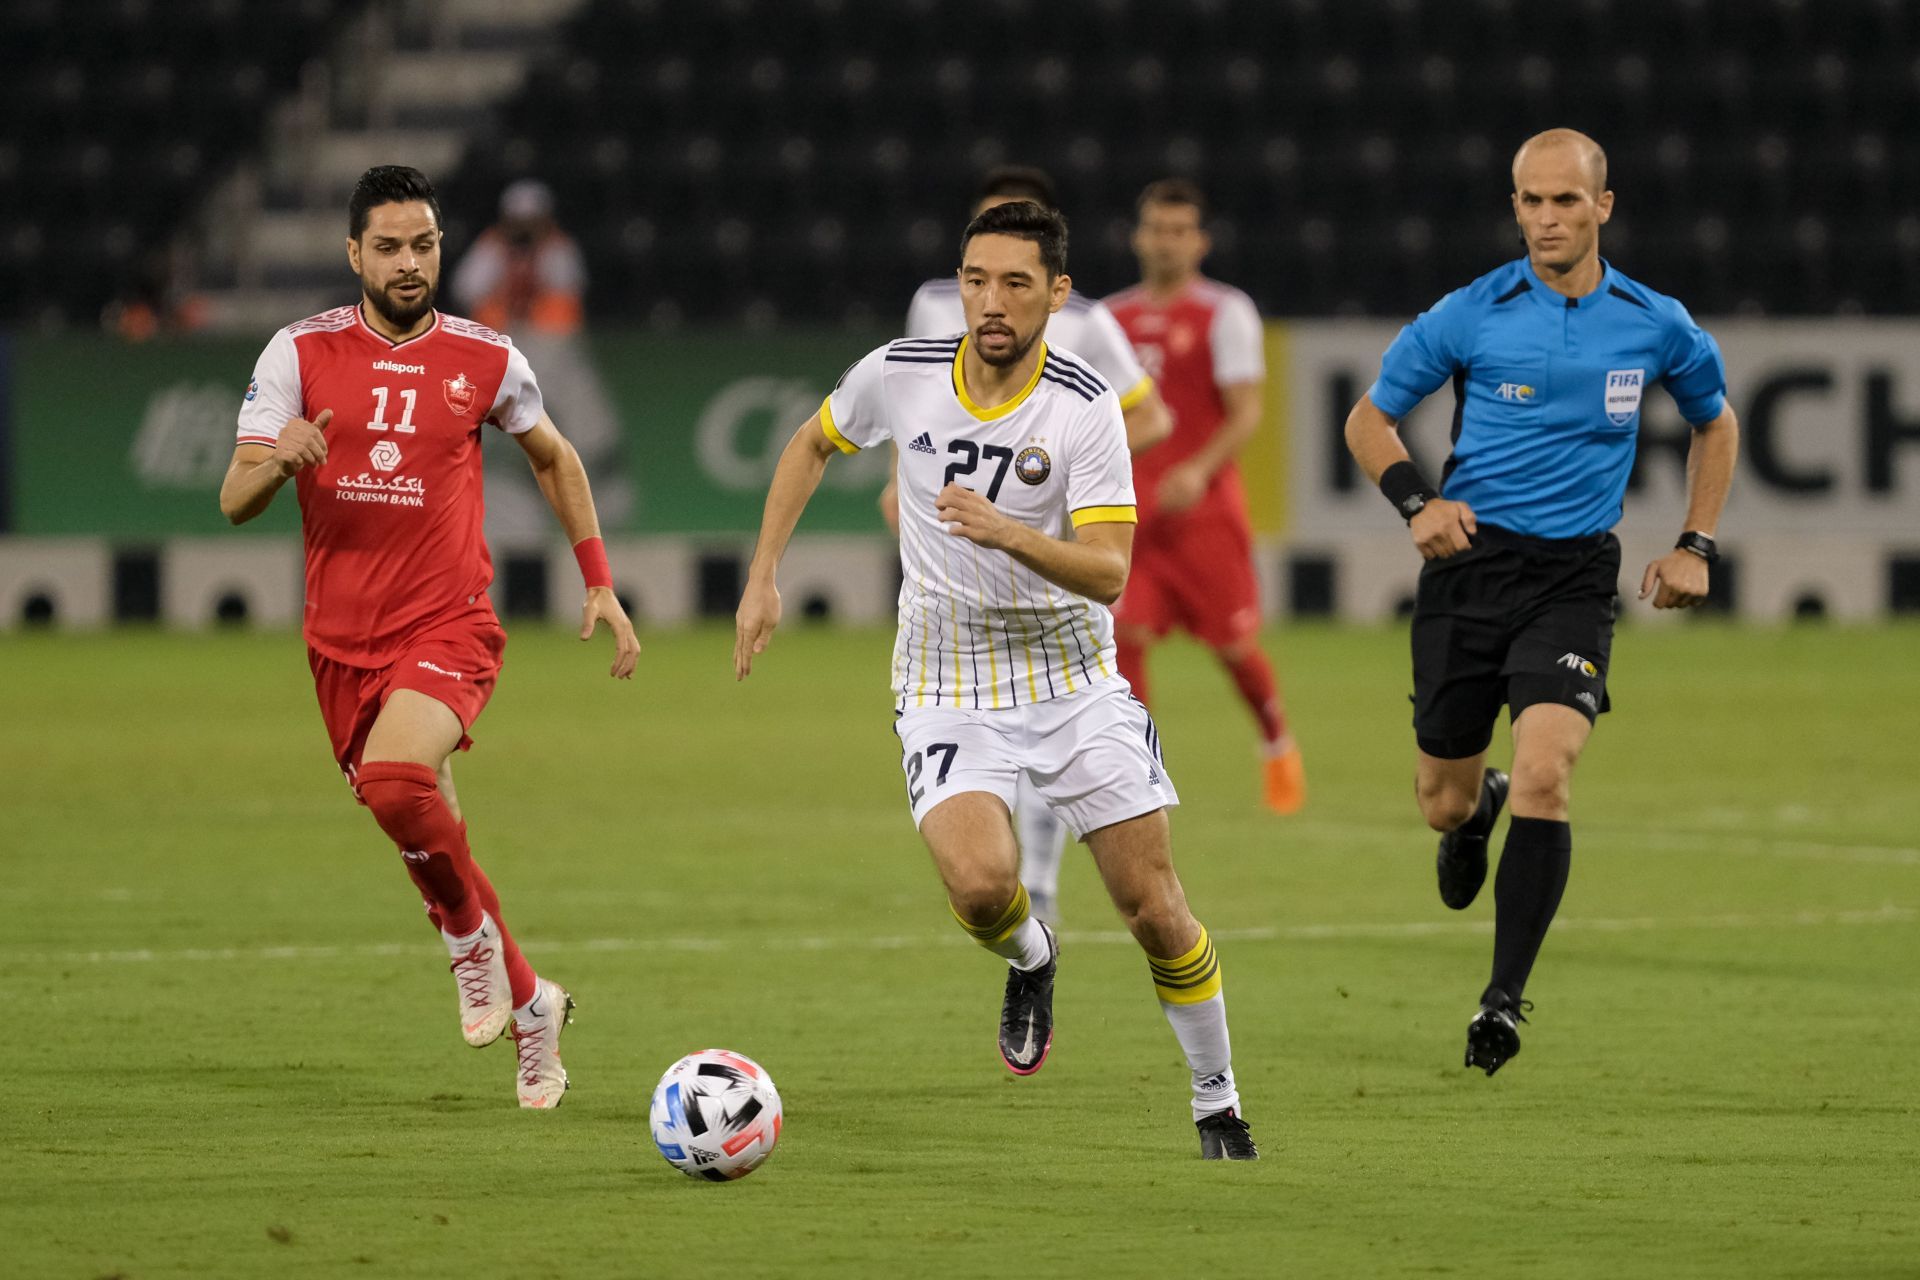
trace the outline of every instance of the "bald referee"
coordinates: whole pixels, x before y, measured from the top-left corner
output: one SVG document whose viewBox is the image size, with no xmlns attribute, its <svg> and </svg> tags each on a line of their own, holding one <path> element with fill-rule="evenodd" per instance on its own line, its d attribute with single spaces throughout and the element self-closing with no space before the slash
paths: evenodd
<svg viewBox="0 0 1920 1280">
<path fill-rule="evenodd" d="M 1558 128 L 1529 138 L 1514 157 L 1512 205 L 1528 254 L 1449 294 L 1403 329 L 1383 357 L 1379 378 L 1351 412 L 1344 429 L 1349 449 L 1405 520 L 1424 560 L 1411 628 L 1418 801 L 1428 825 L 1442 833 L 1437 861 L 1440 896 L 1454 910 L 1469 906 L 1486 880 L 1488 840 L 1503 805 L 1513 812 L 1495 884 L 1496 919 L 1492 976 L 1468 1029 L 1466 1064 L 1491 1074 L 1518 1052 L 1523 990 L 1567 882 L 1570 860 L 1569 779 L 1597 716 L 1604 710 L 1621 550 L 1613 534 L 1634 456 L 1643 392 L 1660 382 L 1693 429 L 1688 460 L 1688 514 L 1674 549 L 1646 567 L 1638 594 L 1658 608 L 1688 608 L 1704 600 L 1739 439 L 1718 347 L 1680 303 L 1626 277 L 1598 255 L 1599 232 L 1614 208 L 1602 149 L 1586 135 Z M 1457 399 L 1452 451 L 1437 488 L 1412 464 L 1396 424 L 1424 398 L 1450 381 Z M 1511 709 L 1512 775 L 1485 766 L 1501 705 Z"/>
</svg>

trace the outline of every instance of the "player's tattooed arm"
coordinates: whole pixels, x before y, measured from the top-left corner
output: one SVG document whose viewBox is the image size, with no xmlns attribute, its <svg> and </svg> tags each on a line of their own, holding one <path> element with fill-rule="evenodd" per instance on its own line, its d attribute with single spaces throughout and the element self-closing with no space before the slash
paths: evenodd
<svg viewBox="0 0 1920 1280">
<path fill-rule="evenodd" d="M 939 493 L 937 515 L 950 534 L 988 548 L 1004 551 L 1042 577 L 1075 593 L 1109 605 L 1118 598 L 1129 574 L 1134 526 L 1130 523 L 1104 522 L 1080 526 L 1073 541 L 1057 539 L 1001 514 L 984 495 L 951 482 Z"/>
<path fill-rule="evenodd" d="M 779 458 L 763 511 L 763 517 L 736 618 L 736 639 L 733 656 L 737 681 L 749 676 L 754 658 L 765 651 L 781 619 L 782 607 L 776 583 L 777 568 L 799 519 L 819 483 L 829 459 L 840 451 L 823 427 L 818 412 L 796 431 Z"/>
<path fill-rule="evenodd" d="M 264 512 L 281 486 L 299 470 L 324 463 L 327 453 L 325 431 L 333 416 L 331 409 L 322 411 L 312 423 L 298 418 L 290 419 L 271 447 L 256 442 L 237 445 L 221 487 L 219 498 L 222 513 L 237 527 Z"/>
<path fill-rule="evenodd" d="M 561 434 L 544 412 L 533 427 L 512 437 L 525 451 L 540 489 L 562 525 L 570 546 L 598 536 L 600 532 L 589 480 L 577 451 Z M 633 627 L 611 586 L 588 587 L 583 606 L 581 640 L 589 640 L 598 624 L 604 621 L 615 638 L 616 652 L 609 674 L 618 680 L 632 677 L 641 648 Z"/>
</svg>

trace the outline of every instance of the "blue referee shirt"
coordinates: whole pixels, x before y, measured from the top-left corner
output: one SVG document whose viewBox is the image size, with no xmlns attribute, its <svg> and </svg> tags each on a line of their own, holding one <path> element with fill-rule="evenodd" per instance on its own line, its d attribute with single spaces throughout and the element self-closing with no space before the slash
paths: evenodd
<svg viewBox="0 0 1920 1280">
<path fill-rule="evenodd" d="M 1456 396 L 1452 454 L 1441 482 L 1444 497 L 1469 504 L 1478 520 L 1539 538 L 1570 538 L 1600 533 L 1618 522 L 1636 446 L 1642 395 L 1652 384 L 1663 383 L 1688 423 L 1701 427 L 1719 416 L 1725 404 L 1725 371 L 1718 346 L 1679 302 L 1629 279 L 1604 262 L 1600 286 L 1583 298 L 1567 298 L 1548 287 L 1522 257 L 1453 292 L 1404 328 L 1383 356 L 1379 378 L 1367 393 L 1376 407 L 1396 422 L 1450 379 Z"/>
</svg>

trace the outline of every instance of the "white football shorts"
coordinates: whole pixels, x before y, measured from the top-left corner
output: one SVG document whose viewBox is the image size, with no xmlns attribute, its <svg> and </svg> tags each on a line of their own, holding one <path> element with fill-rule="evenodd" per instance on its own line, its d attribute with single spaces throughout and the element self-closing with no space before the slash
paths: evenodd
<svg viewBox="0 0 1920 1280">
<path fill-rule="evenodd" d="M 1161 759 L 1158 730 L 1145 706 L 1133 697 L 1124 681 L 1116 680 L 1085 687 L 1064 697 L 998 710 L 928 707 L 905 710 L 896 719 L 909 800 L 916 827 L 941 802 L 963 792 L 983 791 L 997 796 L 1012 810 L 1019 776 L 1023 771 L 1054 812 L 1080 840 L 1090 831 L 1178 804 L 1177 794 Z"/>
</svg>

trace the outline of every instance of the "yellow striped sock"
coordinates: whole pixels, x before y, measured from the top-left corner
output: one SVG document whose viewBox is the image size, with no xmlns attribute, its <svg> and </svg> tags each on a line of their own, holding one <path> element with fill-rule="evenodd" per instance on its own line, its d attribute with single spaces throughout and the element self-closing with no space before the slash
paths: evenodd
<svg viewBox="0 0 1920 1280">
<path fill-rule="evenodd" d="M 1003 913 L 991 924 L 984 926 L 975 926 L 969 923 L 949 904 L 955 918 L 964 930 L 983 946 L 991 947 L 1005 940 L 1030 917 L 1030 901 L 1026 886 L 1017 885 L 1014 897 Z"/>
<path fill-rule="evenodd" d="M 1159 1000 L 1169 1004 L 1198 1004 L 1219 994 L 1222 988 L 1220 969 L 1210 935 L 1203 925 L 1195 946 L 1180 957 L 1165 960 L 1149 956 L 1148 961 Z"/>
</svg>

